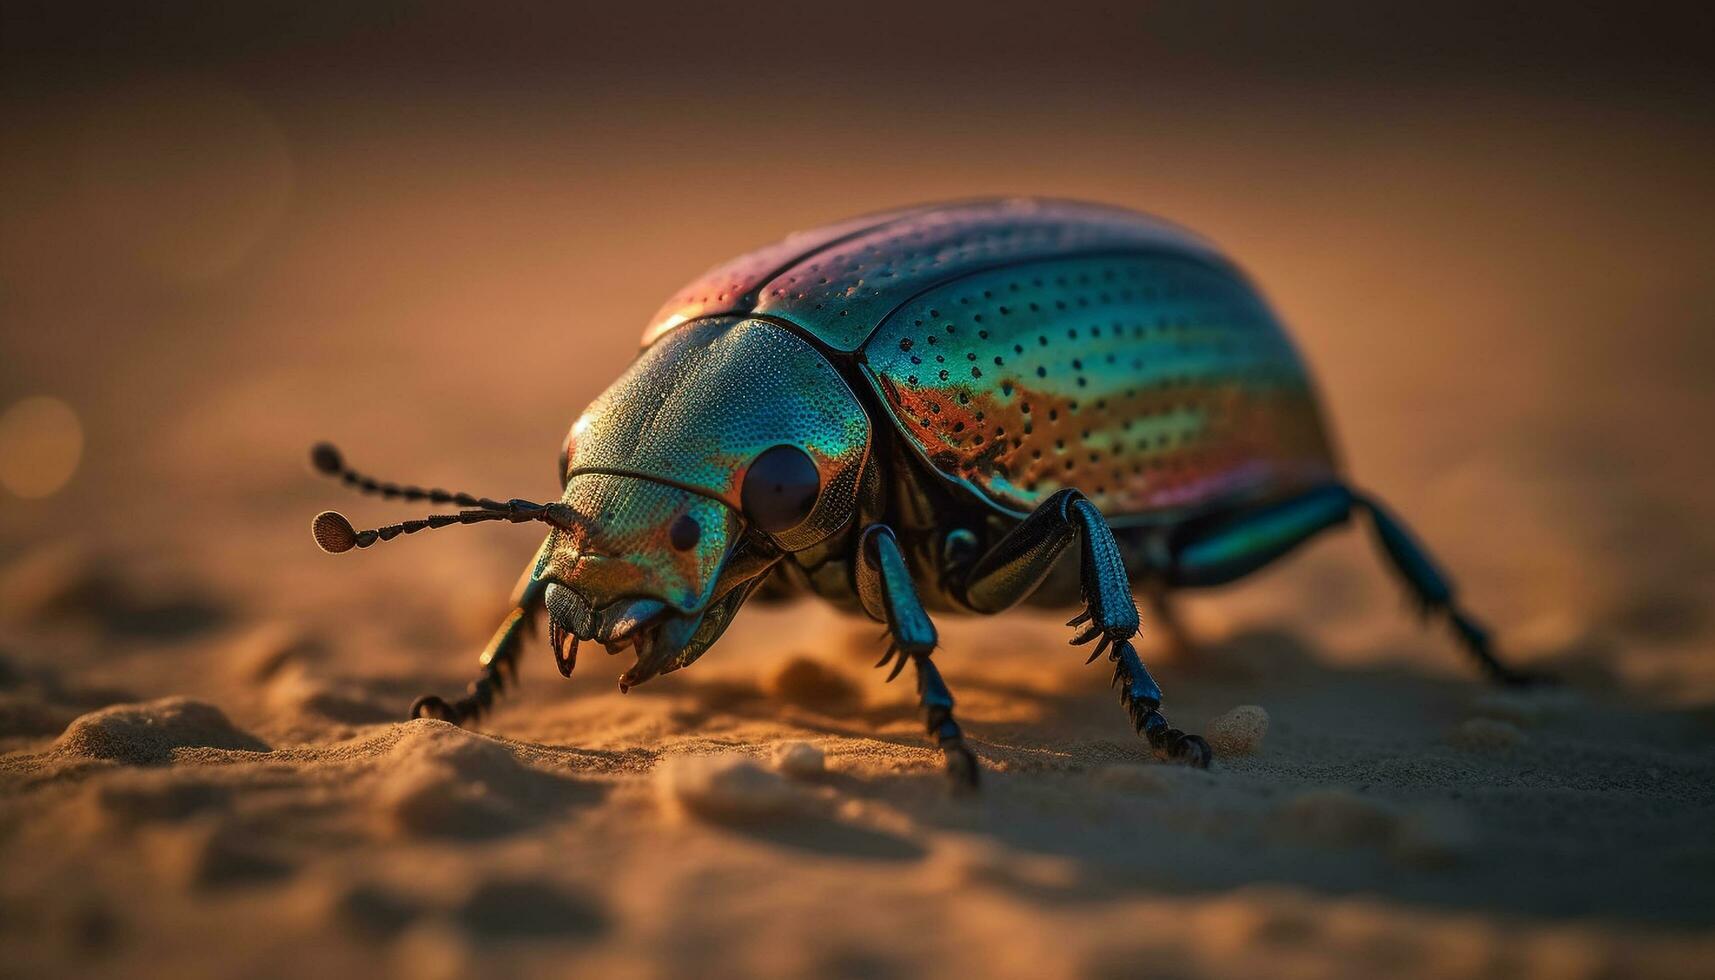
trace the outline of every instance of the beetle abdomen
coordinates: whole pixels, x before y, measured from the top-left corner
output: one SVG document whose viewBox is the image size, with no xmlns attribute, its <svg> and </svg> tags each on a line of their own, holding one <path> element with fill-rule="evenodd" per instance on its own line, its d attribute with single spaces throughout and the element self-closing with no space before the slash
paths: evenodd
<svg viewBox="0 0 1715 980">
<path fill-rule="evenodd" d="M 904 433 L 936 470 L 1010 511 L 1027 512 L 1062 487 L 1078 487 L 1115 522 L 1177 515 L 1283 495 L 1333 478 L 1335 464 L 1305 368 L 1275 318 L 1245 281 L 1229 268 L 1191 255 L 1123 253 L 1011 265 L 975 273 L 930 289 L 896 309 L 879 325 L 865 348 L 866 370 Z"/>
</svg>

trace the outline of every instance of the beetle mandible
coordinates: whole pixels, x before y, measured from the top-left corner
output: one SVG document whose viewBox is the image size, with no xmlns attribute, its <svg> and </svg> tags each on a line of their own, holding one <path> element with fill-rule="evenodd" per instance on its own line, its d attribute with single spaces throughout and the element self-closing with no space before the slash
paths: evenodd
<svg viewBox="0 0 1715 980">
<path fill-rule="evenodd" d="M 538 606 L 547 608 L 550 645 L 561 673 L 570 676 L 580 640 L 635 652 L 620 689 L 691 664 L 716 641 L 748 598 L 808 592 L 886 624 L 889 680 L 911 663 L 925 721 L 956 786 L 975 785 L 979 769 L 954 716 L 954 699 L 931 656 L 938 639 L 929 611 L 995 614 L 1022 602 L 1081 606 L 1072 641 L 1109 660 L 1131 723 L 1160 759 L 1207 767 L 1209 744 L 1169 724 L 1159 689 L 1131 643 L 1139 628 L 1134 586 L 1180 643 L 1169 603 L 1173 590 L 1230 583 L 1357 513 L 1367 518 L 1382 551 L 1424 611 L 1449 623 L 1460 643 L 1496 681 L 1529 680 L 1494 657 L 1485 629 L 1456 603 L 1453 586 L 1397 517 L 1343 480 L 1307 370 L 1280 324 L 1242 273 L 1206 240 L 1165 221 L 1115 208 L 1065 201 L 1006 199 L 923 206 L 859 218 L 792 236 L 715 268 L 676 294 L 648 325 L 639 358 L 574 423 L 558 457 L 559 501 L 498 500 L 379 482 L 355 472 L 325 443 L 312 452 L 315 467 L 361 490 L 464 509 L 360 532 L 334 511 L 315 517 L 314 540 L 333 553 L 452 523 L 543 521 L 550 529 L 514 594 L 514 607 L 480 657 L 481 674 L 461 699 L 419 698 L 410 712 L 463 724 L 480 717 L 509 678 Z"/>
</svg>

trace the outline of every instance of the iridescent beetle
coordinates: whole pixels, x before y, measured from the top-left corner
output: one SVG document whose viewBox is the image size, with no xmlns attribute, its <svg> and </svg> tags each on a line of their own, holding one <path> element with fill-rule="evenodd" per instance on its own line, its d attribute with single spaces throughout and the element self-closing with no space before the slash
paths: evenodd
<svg viewBox="0 0 1715 980">
<path fill-rule="evenodd" d="M 1017 198 L 928 206 L 869 216 L 795 235 L 718 267 L 683 289 L 652 320 L 639 359 L 573 424 L 558 461 L 563 496 L 547 505 L 383 484 L 349 470 L 331 445 L 314 450 L 315 466 L 366 492 L 464 506 L 464 511 L 359 532 L 333 511 L 314 519 L 315 541 L 332 553 L 451 523 L 543 521 L 550 528 L 464 698 L 421 697 L 410 713 L 463 723 L 480 716 L 506 681 L 539 605 L 549 612 L 551 646 L 561 673 L 570 676 L 580 639 L 636 652 L 621 689 L 689 665 L 716 641 L 748 597 L 808 591 L 886 624 L 893 677 L 910 661 L 926 722 L 957 785 L 975 784 L 979 768 L 953 716 L 954 700 L 930 655 L 938 643 L 929 610 L 994 614 L 1022 602 L 1082 606 L 1072 641 L 1108 658 L 1132 723 L 1160 758 L 1205 767 L 1212 757 L 1206 741 L 1173 728 L 1161 711 L 1162 693 L 1135 651 L 1137 586 L 1172 634 L 1171 590 L 1232 582 L 1359 510 L 1367 516 L 1382 549 L 1423 608 L 1448 620 L 1467 651 L 1498 681 L 1525 680 L 1494 657 L 1485 630 L 1455 604 L 1452 585 L 1398 520 L 1342 481 L 1305 367 L 1280 325 L 1239 270 L 1203 239 L 1157 219 L 1103 206 Z"/>
</svg>

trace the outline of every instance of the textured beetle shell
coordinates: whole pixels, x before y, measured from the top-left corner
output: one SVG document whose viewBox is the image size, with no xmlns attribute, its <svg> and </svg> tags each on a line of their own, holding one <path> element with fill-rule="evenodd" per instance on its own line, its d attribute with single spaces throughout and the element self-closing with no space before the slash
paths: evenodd
<svg viewBox="0 0 1715 980">
<path fill-rule="evenodd" d="M 749 464 L 765 450 L 784 443 L 804 449 L 815 463 L 822 483 L 817 505 L 802 525 L 776 536 L 783 546 L 795 550 L 813 544 L 840 528 L 853 514 L 860 475 L 870 445 L 869 417 L 858 398 L 826 358 L 807 341 L 786 328 L 765 321 L 715 318 L 688 323 L 648 350 L 575 422 L 567 441 L 568 473 L 623 473 L 684 487 L 740 510 L 743 479 Z"/>
<path fill-rule="evenodd" d="M 780 241 L 741 255 L 714 267 L 677 291 L 651 319 L 643 338 L 644 347 L 679 324 L 695 319 L 729 313 L 754 311 L 762 287 L 805 257 L 844 239 L 890 223 L 899 216 L 924 209 L 918 208 L 867 215 L 792 234 Z"/>
<path fill-rule="evenodd" d="M 1075 202 L 1006 199 L 917 208 L 832 225 L 733 260 L 683 289 L 644 334 L 646 345 L 693 317 L 722 313 L 763 315 L 792 324 L 836 352 L 855 353 L 897 428 L 936 471 L 1010 514 L 1026 513 L 1061 487 L 1078 487 L 1116 524 L 1167 522 L 1226 505 L 1272 499 L 1336 478 L 1337 466 L 1306 369 L 1279 324 L 1247 281 L 1208 241 L 1165 221 L 1119 209 Z"/>
<path fill-rule="evenodd" d="M 656 481 L 610 473 L 581 473 L 570 480 L 561 500 L 580 518 L 572 527 L 557 527 L 550 533 L 537 575 L 550 581 L 575 584 L 584 595 L 612 601 L 628 597 L 653 597 L 685 613 L 700 610 L 708 604 L 730 545 L 744 529 L 735 511 L 709 496 Z M 694 547 L 676 549 L 669 543 L 669 528 L 681 514 L 697 521 L 701 533 Z"/>
<path fill-rule="evenodd" d="M 888 316 L 865 348 L 867 370 L 902 430 L 937 471 L 976 490 L 1002 509 L 1026 513 L 1062 487 L 1077 487 L 1117 524 L 1135 516 L 1165 517 L 1219 505 L 1278 496 L 1328 481 L 1335 468 L 1304 366 L 1277 322 L 1249 287 L 1226 268 L 1178 256 L 1125 254 L 1012 265 L 964 277 L 921 294 Z"/>
<path fill-rule="evenodd" d="M 680 291 L 655 317 L 644 335 L 645 346 L 686 319 L 727 313 L 767 315 L 792 323 L 836 351 L 849 352 L 859 349 L 883 317 L 921 290 L 958 276 L 1005 264 L 1088 253 L 1127 250 L 1164 250 L 1222 261 L 1212 245 L 1192 233 L 1167 222 L 1120 209 L 1084 203 L 1019 198 L 924 207 L 849 221 L 796 235 L 715 268 Z"/>
</svg>

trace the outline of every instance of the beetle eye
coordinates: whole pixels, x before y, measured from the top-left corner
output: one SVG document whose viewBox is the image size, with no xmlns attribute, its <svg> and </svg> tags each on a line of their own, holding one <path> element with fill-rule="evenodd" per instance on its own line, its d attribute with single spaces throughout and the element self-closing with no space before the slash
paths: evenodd
<svg viewBox="0 0 1715 980">
<path fill-rule="evenodd" d="M 747 470 L 741 490 L 741 503 L 745 515 L 754 525 L 771 534 L 784 532 L 803 522 L 814 508 L 820 489 L 820 475 L 813 461 L 806 452 L 794 446 L 780 445 L 767 450 L 757 457 Z"/>
<path fill-rule="evenodd" d="M 700 538 L 701 527 L 696 520 L 688 514 L 682 514 L 673 521 L 669 528 L 669 543 L 675 550 L 686 551 L 696 546 Z"/>
</svg>

